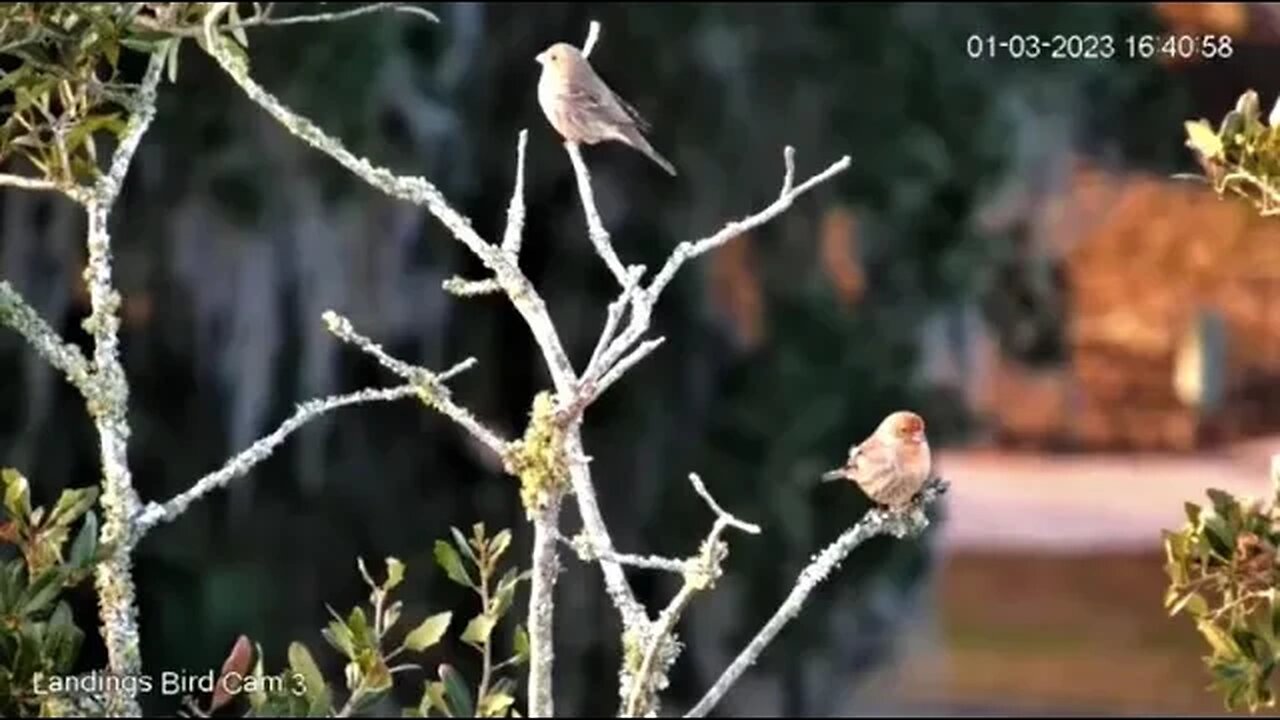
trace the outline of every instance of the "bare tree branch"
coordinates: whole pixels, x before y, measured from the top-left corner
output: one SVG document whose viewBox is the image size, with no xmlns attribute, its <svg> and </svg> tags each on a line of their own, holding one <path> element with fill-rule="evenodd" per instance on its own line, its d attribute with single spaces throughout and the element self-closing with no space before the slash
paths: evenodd
<svg viewBox="0 0 1280 720">
<path fill-rule="evenodd" d="M 945 481 L 935 478 L 922 490 L 913 507 L 906 512 L 897 514 L 874 508 L 826 548 L 800 573 L 795 586 L 771 618 L 741 652 L 697 704 L 684 717 L 704 717 L 714 708 L 732 686 L 786 625 L 798 615 L 811 592 L 838 567 L 854 548 L 877 536 L 888 535 L 900 539 L 921 534 L 929 525 L 926 509 L 946 492 L 948 486 Z"/>
<path fill-rule="evenodd" d="M 757 525 L 740 520 L 722 509 L 712 496 L 696 473 L 690 473 L 689 479 L 694 488 L 716 516 L 716 521 L 702 545 L 698 556 L 686 562 L 683 571 L 685 580 L 680 590 L 644 635 L 647 636 L 647 645 L 638 668 L 631 678 L 631 687 L 620 714 L 626 717 L 634 717 L 657 712 L 657 693 L 667 685 L 667 672 L 678 657 L 681 649 L 675 635 L 675 627 L 696 593 L 712 588 L 722 572 L 722 564 L 728 548 L 719 539 L 724 530 L 730 527 L 752 534 L 759 534 L 762 530 Z"/>
<path fill-rule="evenodd" d="M 626 553 L 608 552 L 609 559 L 618 564 L 639 569 L 660 571 L 681 574 L 685 572 L 685 561 L 653 555 L 647 556 Z M 593 546 L 589 537 L 583 532 L 571 538 L 567 538 L 562 535 L 557 535 L 557 541 L 572 549 L 577 557 L 584 562 L 593 562 L 606 554 Z"/>
<path fill-rule="evenodd" d="M 373 402 L 398 400 L 417 396 L 420 391 L 416 385 L 403 385 L 394 388 L 378 389 L 366 389 L 352 393 L 316 399 L 300 404 L 294 414 L 270 434 L 260 439 L 228 461 L 222 468 L 201 478 L 189 489 L 163 503 L 150 502 L 134 523 L 140 536 L 161 522 L 171 522 L 187 510 L 192 504 L 210 493 L 227 485 L 234 479 L 247 475 L 254 466 L 267 459 L 290 434 L 320 415 L 342 407 Z"/>
<path fill-rule="evenodd" d="M 564 146 L 573 166 L 581 200 L 588 227 L 589 237 L 595 248 L 609 270 L 615 277 L 621 286 L 627 287 L 631 275 L 623 266 L 612 245 L 611 238 L 596 207 L 590 174 L 584 160 L 578 143 L 566 141 Z M 597 22 L 593 27 L 599 27 Z"/>
<path fill-rule="evenodd" d="M 39 315 L 8 282 L 0 281 L 0 324 L 9 326 L 27 340 L 36 352 L 66 377 L 69 382 L 83 394 L 87 393 L 92 380 L 90 364 L 77 346 L 66 342 Z"/>
<path fill-rule="evenodd" d="M 518 136 L 515 186 L 509 203 L 507 223 L 502 244 L 502 250 L 509 255 L 510 262 L 518 267 L 518 259 L 522 246 L 524 221 L 525 223 L 524 181 L 528 133 L 528 129 L 522 129 Z M 445 281 L 443 287 L 445 291 L 460 297 L 469 297 L 497 293 L 502 291 L 502 286 L 496 279 L 476 280 L 466 280 L 460 277 L 453 277 Z"/>
<path fill-rule="evenodd" d="M 665 288 L 685 262 L 721 246 L 743 233 L 760 226 L 789 209 L 796 199 L 813 188 L 847 169 L 851 163 L 851 158 L 846 156 L 798 186 L 793 187 L 794 171 L 794 149 L 789 146 L 784 151 L 785 169 L 784 183 L 778 198 L 766 208 L 741 220 L 731 222 L 712 236 L 693 242 L 683 242 L 676 248 L 663 267 L 646 288 L 638 290 L 632 295 L 630 321 L 626 330 L 611 342 L 608 348 L 601 353 L 597 363 L 584 376 L 584 383 L 592 385 L 612 368 L 649 328 L 653 309 Z"/>
<path fill-rule="evenodd" d="M 88 263 L 85 273 L 92 311 L 84 325 L 94 338 L 94 373 L 88 407 L 99 435 L 103 477 L 101 503 L 105 515 L 99 544 L 111 549 L 106 559 L 95 567 L 95 584 L 99 595 L 102 629 L 111 673 L 121 677 L 136 677 L 142 671 L 135 590 L 131 570 L 131 554 L 138 537 L 132 522 L 141 505 L 128 466 L 127 444 L 131 433 L 127 416 L 129 388 L 119 355 L 120 298 L 112 278 L 111 243 L 108 221 L 136 151 L 156 112 L 156 91 L 164 65 L 165 51 L 153 52 L 140 89 L 132 101 L 131 113 L 107 172 L 100 177 L 84 202 L 88 218 Z M 107 692 L 107 712 L 112 716 L 141 714 L 136 697 L 112 685 Z"/>
<path fill-rule="evenodd" d="M 687 260 L 714 249 L 743 232 L 763 224 L 790 207 L 798 196 L 849 167 L 848 156 L 797 188 L 793 187 L 793 150 L 786 149 L 787 171 L 781 195 L 771 206 L 696 243 L 682 243 L 647 289 L 640 284 L 643 266 L 624 267 L 617 258 L 595 204 L 588 171 L 577 146 L 565 145 L 574 168 L 592 243 L 621 286 L 621 296 L 610 305 L 603 331 L 586 371 L 579 377 L 574 371 L 541 297 L 517 265 L 524 217 L 523 178 L 527 132 L 522 131 L 517 147 L 516 179 L 502 245 L 486 242 L 429 181 L 419 177 L 398 176 L 353 154 L 309 120 L 293 112 L 255 82 L 230 47 L 231 41 L 214 33 L 218 19 L 227 12 L 227 3 L 216 3 L 206 16 L 204 48 L 252 101 L 264 109 L 289 132 L 324 153 L 370 185 L 389 195 L 426 208 L 494 274 L 488 280 L 468 281 L 456 277 L 446 282 L 445 290 L 460 295 L 491 294 L 501 289 L 520 313 L 541 350 L 556 391 L 563 454 L 586 535 L 600 565 L 610 597 L 622 617 L 624 632 L 649 638 L 657 626 L 659 641 L 646 646 L 646 677 L 666 676 L 663 648 L 670 644 L 671 631 L 687 600 L 676 599 L 655 627 L 636 598 L 622 567 L 629 557 L 617 554 L 600 511 L 581 437 L 581 416 L 587 405 L 654 349 L 662 339 L 639 342 L 649 326 L 653 305 L 680 266 Z M 534 563 L 529 611 L 530 651 L 528 716 L 552 716 L 554 709 L 552 688 L 554 587 L 559 570 L 557 547 L 561 495 L 558 489 L 539 509 L 530 513 L 534 527 Z M 718 519 L 704 559 L 714 558 L 717 573 L 720 555 L 718 537 L 725 527 L 747 527 L 731 523 L 716 505 Z M 600 25 L 593 20 L 583 50 L 589 55 L 598 41 Z M 404 377 L 408 367 L 375 352 L 383 364 Z M 705 582 L 686 563 L 682 570 L 688 582 Z M 619 329 L 628 306 L 632 316 L 624 331 Z M 640 705 L 648 704 L 649 690 L 643 690 Z M 366 340 L 361 347 L 376 347 Z"/>
<path fill-rule="evenodd" d="M 471 412 L 452 401 L 449 389 L 445 386 L 445 382 L 476 364 L 475 358 L 468 358 L 442 374 L 437 375 L 425 369 L 411 365 L 390 356 L 377 344 L 355 331 L 349 320 L 332 311 L 324 313 L 324 320 L 330 332 L 344 341 L 352 344 L 374 357 L 385 367 L 412 384 L 417 390 L 422 400 L 455 422 L 499 456 L 503 456 L 508 443 L 477 420 Z"/>
<path fill-rule="evenodd" d="M 34 191 L 59 191 L 63 188 L 56 183 L 47 179 L 37 178 L 31 178 L 19 175 L 6 173 L 0 173 L 0 186 L 4 186 Z"/>
<path fill-rule="evenodd" d="M 575 387 L 575 373 L 547 311 L 545 303 L 508 254 L 482 238 L 473 228 L 470 220 L 454 209 L 435 186 L 422 177 L 400 176 L 354 155 L 337 139 L 327 134 L 313 122 L 291 110 L 257 83 L 225 44 L 234 41 L 213 35 L 205 44 L 205 49 L 249 98 L 279 122 L 283 128 L 309 145 L 329 156 L 366 183 L 388 195 L 427 209 L 491 271 L 529 327 L 547 362 L 548 370 L 558 393 L 569 395 Z"/>
<path fill-rule="evenodd" d="M 389 2 L 378 2 L 343 11 L 300 15 L 280 18 L 271 17 L 270 12 L 274 3 L 270 3 L 255 16 L 236 22 L 232 22 L 219 26 L 217 30 L 231 32 L 246 29 L 287 26 L 302 24 L 331 23 L 352 19 L 383 11 L 399 12 L 416 15 L 432 22 L 439 23 L 439 18 L 428 10 L 409 3 Z M 145 29 L 164 32 L 179 37 L 201 37 L 205 34 L 203 28 L 165 24 L 150 16 L 136 15 L 133 19 L 133 24 Z"/>
</svg>

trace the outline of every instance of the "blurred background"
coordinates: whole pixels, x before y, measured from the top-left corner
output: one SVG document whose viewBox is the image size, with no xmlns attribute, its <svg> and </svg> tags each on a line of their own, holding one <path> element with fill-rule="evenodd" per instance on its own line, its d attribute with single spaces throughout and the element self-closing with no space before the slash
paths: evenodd
<svg viewBox="0 0 1280 720">
<path fill-rule="evenodd" d="M 687 614 L 665 713 L 684 712 L 776 608 L 809 558 L 868 508 L 858 491 L 814 482 L 892 409 L 920 410 L 951 488 L 932 529 L 920 542 L 874 541 L 855 553 L 719 707 L 723 715 L 845 715 L 857 712 L 1220 713 L 1191 623 L 1164 617 L 1160 529 L 1180 524 L 1183 503 L 1213 486 L 1253 495 L 1265 491 L 1280 388 L 1280 224 L 1172 174 L 1196 170 L 1181 124 L 1192 117 L 1220 118 L 1251 87 L 1268 111 L 1280 87 L 1280 14 L 1274 4 L 430 3 L 441 24 L 391 12 L 333 25 L 261 29 L 250 34 L 254 75 L 282 99 L 379 164 L 432 179 L 487 238 L 500 234 L 513 178 L 516 133 L 530 129 L 523 268 L 543 294 L 577 366 L 589 357 L 614 286 L 587 239 L 569 160 L 536 105 L 537 51 L 558 40 L 581 44 L 591 18 L 604 24 L 592 64 L 654 124 L 653 144 L 680 169 L 675 180 L 626 147 L 588 148 L 599 205 L 623 261 L 657 267 L 679 241 L 704 236 L 776 197 L 788 143 L 804 178 L 847 153 L 853 167 L 767 226 L 686 267 L 659 304 L 653 328 L 668 341 L 588 412 L 586 441 L 604 513 L 620 551 L 689 554 L 713 519 L 683 478 L 696 470 L 727 509 L 765 527 L 762 537 L 733 537 L 725 579 Z M 332 307 L 401 359 L 438 369 L 474 354 L 480 365 L 454 382 L 455 396 L 510 437 L 549 378 L 519 316 L 499 298 L 459 300 L 441 292 L 442 280 L 482 269 L 432 216 L 374 192 L 283 131 L 189 45 L 176 84 L 163 85 L 159 117 L 144 142 L 115 217 L 136 481 L 144 499 L 168 498 L 280 423 L 300 400 L 397 380 L 326 333 L 319 315 Z M 304 640 L 339 684 L 342 670 L 318 633 L 329 613 L 366 599 L 355 558 L 406 560 L 405 618 L 450 609 L 469 618 L 473 600 L 432 564 L 431 543 L 477 521 L 514 528 L 516 556 L 527 559 L 530 535 L 511 478 L 460 431 L 414 402 L 339 410 L 293 436 L 267 464 L 147 537 L 136 558 L 147 669 L 216 669 L 241 632 L 263 644 L 269 668 L 280 667 L 290 640 Z M 27 474 L 37 503 L 97 480 L 95 435 L 78 396 L 10 332 L 0 333 L 0 463 Z M 0 273 L 68 336 L 84 343 L 83 220 L 70 203 L 12 190 L 0 194 Z M 614 713 L 619 626 L 597 571 L 566 555 L 558 592 L 557 711 Z M 1229 34 L 1233 56 L 1205 61 L 971 59 L 964 50 L 969 35 L 1160 32 Z M 76 594 L 86 669 L 104 662 L 91 587 Z M 676 589 L 672 576 L 631 573 L 645 603 L 660 607 Z M 434 656 L 475 674 L 475 653 L 453 642 Z M 422 686 L 412 680 L 399 700 L 415 704 Z M 152 711 L 173 711 L 175 698 L 153 698 Z"/>
</svg>

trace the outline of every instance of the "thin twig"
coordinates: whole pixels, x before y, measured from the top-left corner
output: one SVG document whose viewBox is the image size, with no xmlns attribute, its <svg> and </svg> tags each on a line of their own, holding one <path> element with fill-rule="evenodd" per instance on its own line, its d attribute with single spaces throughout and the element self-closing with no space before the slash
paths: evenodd
<svg viewBox="0 0 1280 720">
<path fill-rule="evenodd" d="M 581 54 L 585 57 L 589 57 L 598 41 L 601 30 L 601 24 L 595 20 L 590 20 L 589 25 L 588 33 L 581 50 Z"/>
<path fill-rule="evenodd" d="M 571 549 L 578 558 L 584 562 L 592 562 L 607 555 L 608 559 L 618 564 L 639 569 L 660 571 L 681 574 L 686 570 L 684 561 L 654 555 L 646 556 L 610 551 L 604 552 L 592 546 L 590 539 L 585 533 L 571 539 L 557 533 L 557 541 Z"/>
<path fill-rule="evenodd" d="M 344 11 L 277 18 L 270 17 L 268 10 L 257 16 L 219 26 L 218 31 L 230 31 L 268 27 L 277 27 L 301 24 L 330 23 L 352 19 L 378 12 L 387 10 L 417 15 L 433 22 L 439 22 L 439 18 L 428 10 L 404 3 L 388 2 L 379 2 Z M 182 37 L 202 37 L 203 30 L 197 27 L 172 25 L 159 21 L 154 17 L 139 15 L 132 20 L 138 27 Z"/>
<path fill-rule="evenodd" d="M 690 473 L 688 478 L 694 489 L 717 517 L 703 544 L 699 556 L 686 562 L 683 569 L 684 584 L 647 632 L 648 643 L 638 669 L 631 679 L 631 688 L 620 714 L 626 717 L 636 717 L 642 713 L 655 711 L 656 692 L 665 686 L 666 672 L 679 656 L 679 648 L 675 638 L 675 629 L 685 610 L 697 593 L 711 588 L 722 572 L 721 564 L 727 550 L 719 539 L 725 529 L 731 527 L 750 534 L 760 534 L 760 526 L 739 519 L 726 511 L 717 503 L 696 473 Z M 668 652 L 659 661 L 665 647 Z"/>
<path fill-rule="evenodd" d="M 846 156 L 798 186 L 793 186 L 794 174 L 794 149 L 789 146 L 784 151 L 785 171 L 783 185 L 778 198 L 767 207 L 748 217 L 727 224 L 715 234 L 694 242 L 683 242 L 675 249 L 662 268 L 647 287 L 636 291 L 632 299 L 630 321 L 628 326 L 601 355 L 592 372 L 584 377 L 585 382 L 593 383 L 610 369 L 639 339 L 648 330 L 654 308 L 663 291 L 686 261 L 697 257 L 721 246 L 742 234 L 766 223 L 790 208 L 796 199 L 815 187 L 847 169 L 851 164 L 851 158 Z"/>
<path fill-rule="evenodd" d="M 750 534 L 758 534 L 762 531 L 758 525 L 741 520 L 724 510 L 715 500 L 708 490 L 698 474 L 690 472 L 689 480 L 697 493 L 706 503 L 719 520 L 730 526 Z"/>
<path fill-rule="evenodd" d="M 528 129 L 522 129 L 519 134 L 517 145 L 516 179 L 508 208 L 507 222 L 501 249 L 510 256 L 509 261 L 517 267 L 522 244 L 526 211 L 524 197 L 524 181 L 528 134 Z M 443 288 L 448 293 L 461 297 L 471 297 L 502 292 L 502 285 L 494 278 L 482 280 L 468 280 L 455 276 L 444 281 Z"/>
<path fill-rule="evenodd" d="M 612 246 L 610 234 L 605 228 L 595 202 L 590 173 L 582 156 L 579 143 L 566 140 L 564 146 L 572 163 L 587 224 L 589 237 L 597 252 L 623 289 L 628 286 L 629 273 L 625 269 Z"/>
<path fill-rule="evenodd" d="M 664 343 L 665 338 L 660 337 L 644 342 L 628 355 L 617 362 L 610 370 L 595 386 L 595 393 L 598 395 L 603 393 L 633 367 Z"/>
<path fill-rule="evenodd" d="M 373 402 L 386 402 L 415 397 L 419 391 L 415 385 L 403 385 L 392 388 L 378 389 L 366 389 L 351 393 L 312 400 L 300 404 L 294 414 L 270 434 L 260 439 L 228 461 L 218 470 L 203 477 L 187 490 L 162 503 L 150 502 L 135 522 L 140 535 L 160 523 L 173 521 L 188 509 L 192 504 L 210 493 L 227 485 L 234 479 L 247 475 L 253 467 L 265 460 L 295 431 L 318 416 L 342 407 Z"/>
<path fill-rule="evenodd" d="M 646 268 L 642 265 L 633 265 L 631 269 L 631 275 L 619 297 L 610 303 L 607 308 L 606 321 L 585 371 L 584 376 L 599 376 L 596 372 L 602 354 L 614 337 L 619 326 L 621 318 L 639 284 L 639 278 Z"/>
<path fill-rule="evenodd" d="M 458 374 L 475 366 L 476 358 L 467 358 L 440 375 L 397 359 L 386 353 L 381 346 L 356 331 L 348 319 L 330 310 L 323 314 L 324 322 L 331 333 L 374 357 L 381 365 L 418 388 L 423 400 L 459 425 L 500 457 L 506 450 L 507 442 L 483 424 L 468 410 L 453 401 L 449 390 L 444 383 Z"/>
<path fill-rule="evenodd" d="M 58 191 L 62 188 L 58 183 L 45 179 L 25 177 L 20 175 L 5 173 L 0 173 L 0 186 L 5 186 L 34 191 Z"/>
<path fill-rule="evenodd" d="M 785 626 L 798 615 L 811 592 L 832 573 L 854 548 L 877 536 L 888 535 L 900 539 L 921 534 L 930 524 L 925 510 L 947 490 L 947 483 L 935 478 L 918 496 L 915 506 L 905 513 L 893 513 L 874 508 L 826 548 L 800 573 L 795 586 L 771 618 L 741 652 L 697 704 L 684 717 L 704 717 L 715 707 L 731 687 Z"/>
</svg>

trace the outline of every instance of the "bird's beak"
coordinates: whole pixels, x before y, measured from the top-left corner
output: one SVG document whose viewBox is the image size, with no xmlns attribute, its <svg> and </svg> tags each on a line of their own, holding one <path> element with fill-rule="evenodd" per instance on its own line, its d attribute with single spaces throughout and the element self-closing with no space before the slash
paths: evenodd
<svg viewBox="0 0 1280 720">
<path fill-rule="evenodd" d="M 546 56 L 544 51 L 537 54 L 534 59 L 537 63 L 541 64 L 545 64 Z"/>
<path fill-rule="evenodd" d="M 844 479 L 845 477 L 845 472 L 843 468 L 838 468 L 825 472 L 821 477 L 821 481 L 826 482 Z"/>
</svg>

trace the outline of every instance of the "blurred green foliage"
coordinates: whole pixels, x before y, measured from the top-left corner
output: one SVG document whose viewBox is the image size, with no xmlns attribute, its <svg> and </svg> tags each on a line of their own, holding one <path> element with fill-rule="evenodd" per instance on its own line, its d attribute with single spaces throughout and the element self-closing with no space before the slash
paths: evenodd
<svg viewBox="0 0 1280 720">
<path fill-rule="evenodd" d="M 84 636 L 63 594 L 86 580 L 103 554 L 98 545 L 96 516 L 91 509 L 98 497 L 97 487 L 63 491 L 53 508 L 32 507 L 29 482 L 16 469 L 0 469 L 0 485 L 3 491 L 4 520 L 0 527 L 3 558 L 0 562 L 0 713 L 7 717 L 57 716 L 75 700 L 50 683 L 73 673 Z M 77 524 L 74 540 L 66 547 Z"/>
<path fill-rule="evenodd" d="M 1226 114 L 1216 130 L 1204 119 L 1186 122 L 1187 146 L 1192 149 L 1208 180 L 1219 195 L 1230 193 L 1242 197 L 1255 206 L 1263 217 L 1280 215 L 1280 97 L 1267 118 L 1262 117 L 1259 97 L 1256 91 L 1250 90 L 1241 95 L 1235 108 Z"/>
<path fill-rule="evenodd" d="M 1195 624 L 1212 653 L 1203 658 L 1213 679 L 1211 688 L 1222 695 L 1227 710 L 1246 708 L 1251 712 L 1275 706 L 1273 673 L 1280 658 L 1280 595 L 1276 584 L 1277 561 L 1276 548 L 1280 541 L 1280 512 L 1274 499 L 1246 503 L 1222 490 L 1208 490 L 1209 508 L 1187 502 L 1187 523 L 1177 531 L 1165 531 L 1166 572 L 1171 581 L 1163 603 L 1171 616 L 1186 614 Z"/>
<path fill-rule="evenodd" d="M 1187 523 L 1177 531 L 1165 531 L 1166 572 L 1170 582 L 1163 602 L 1171 617 L 1183 613 L 1193 621 L 1212 652 L 1204 660 L 1212 677 L 1211 689 L 1221 695 L 1227 710 L 1275 708 L 1274 672 L 1280 661 L 1280 583 L 1276 550 L 1280 540 L 1280 465 L 1272 469 L 1276 496 L 1267 500 L 1244 500 L 1221 490 L 1209 490 L 1210 508 L 1187 502 Z M 1185 122 L 1187 142 L 1204 172 L 1203 176 L 1219 195 L 1236 195 L 1254 206 L 1262 216 L 1280 214 L 1280 98 L 1264 121 L 1257 91 L 1247 90 L 1215 129 L 1206 119 Z"/>
<path fill-rule="evenodd" d="M 403 601 L 391 597 L 406 577 L 407 566 L 396 557 L 385 559 L 385 579 L 376 582 L 361 558 L 356 565 L 370 593 L 367 605 L 357 606 L 344 615 L 328 608 L 332 619 L 320 634 L 343 658 L 346 699 L 339 707 L 333 687 L 305 644 L 296 640 L 288 645 L 287 668 L 272 676 L 265 673 L 262 647 L 241 634 L 223 664 L 204 708 L 191 695 L 183 698 L 184 705 L 199 717 L 246 705 L 244 717 L 345 717 L 375 712 L 387 717 L 389 693 L 400 673 L 423 671 L 420 664 L 396 660 L 408 653 L 418 657 L 437 647 L 452 625 L 451 610 L 429 615 L 402 635 L 398 645 L 387 642 L 402 617 Z M 483 523 L 474 524 L 470 538 L 452 527 L 453 544 L 441 539 L 434 546 L 435 559 L 449 579 L 476 592 L 481 609 L 458 634 L 461 642 L 475 650 L 482 659 L 481 675 L 472 686 L 452 663 L 437 664 L 437 680 L 424 680 L 421 701 L 394 714 L 405 717 L 520 717 L 515 707 L 518 680 L 502 671 L 522 667 L 528 660 L 528 635 L 518 623 L 514 629 L 511 654 L 498 662 L 494 658 L 494 630 L 512 607 L 518 585 L 529 576 L 510 566 L 498 579 L 502 558 L 510 546 L 512 533 L 506 528 L 489 537 Z"/>
</svg>

